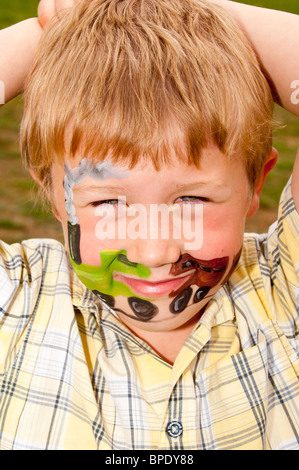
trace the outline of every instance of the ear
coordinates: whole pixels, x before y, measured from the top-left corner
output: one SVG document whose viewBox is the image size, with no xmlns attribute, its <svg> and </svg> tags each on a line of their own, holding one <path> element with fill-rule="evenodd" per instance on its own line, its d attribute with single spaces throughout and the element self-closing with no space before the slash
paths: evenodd
<svg viewBox="0 0 299 470">
<path fill-rule="evenodd" d="M 60 222 L 62 221 L 53 199 L 53 197 L 49 189 L 44 183 L 44 182 L 39 179 L 34 169 L 30 168 L 29 167 L 29 172 L 31 176 L 41 189 L 41 193 L 50 203 L 52 212 L 55 218 Z"/>
<path fill-rule="evenodd" d="M 274 167 L 277 161 L 278 157 L 278 153 L 276 149 L 272 147 L 272 149 L 268 156 L 262 171 L 256 183 L 253 193 L 252 199 L 246 218 L 253 216 L 257 211 L 259 207 L 260 197 L 261 192 L 267 175 Z"/>
</svg>

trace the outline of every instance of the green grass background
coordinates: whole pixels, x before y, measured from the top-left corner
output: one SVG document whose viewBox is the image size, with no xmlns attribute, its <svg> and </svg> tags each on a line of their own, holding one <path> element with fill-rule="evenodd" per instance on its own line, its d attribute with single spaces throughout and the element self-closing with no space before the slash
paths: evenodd
<svg viewBox="0 0 299 470">
<path fill-rule="evenodd" d="M 38 237 L 49 237 L 58 239 L 62 241 L 62 232 L 59 224 L 48 210 L 43 209 L 42 205 L 38 203 L 37 188 L 26 171 L 21 164 L 18 139 L 19 127 L 22 114 L 22 96 L 15 99 L 0 109 L 0 173 L 1 177 L 0 194 L 0 239 L 10 243 L 17 242 L 27 238 Z M 295 156 L 299 145 L 299 120 L 283 110 L 277 107 L 274 116 L 283 124 L 283 128 L 274 132 L 274 145 L 279 152 L 279 160 L 277 166 L 268 176 L 262 193 L 260 210 L 257 215 L 250 219 L 247 226 L 247 230 L 261 232 L 266 231 L 269 225 L 275 220 L 279 198 L 282 190 L 291 173 Z M 38 1 L 34 0 L 0 0 L 0 29 L 32 16 L 36 16 Z M 299 14 L 299 0 L 271 0 L 269 1 L 251 1 L 244 2 L 264 7 L 284 10 Z M 294 80 L 299 78 L 294 76 Z"/>
</svg>

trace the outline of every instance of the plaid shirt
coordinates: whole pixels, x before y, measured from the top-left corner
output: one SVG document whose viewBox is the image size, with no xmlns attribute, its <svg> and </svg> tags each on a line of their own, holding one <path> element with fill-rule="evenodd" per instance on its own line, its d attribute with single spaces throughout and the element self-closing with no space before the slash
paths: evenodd
<svg viewBox="0 0 299 470">
<path fill-rule="evenodd" d="M 80 282 L 71 271 L 62 244 L 49 240 L 31 240 L 11 246 L 1 243 L 0 283 L 1 287 L 0 314 L 0 449 L 49 449 L 152 450 L 299 449 L 299 389 L 298 328 L 299 294 L 299 220 L 288 184 L 282 196 L 278 223 L 270 229 L 268 235 L 245 235 L 243 254 L 236 271 L 228 282 L 213 298 L 196 328 L 186 342 L 173 367 L 166 363 L 145 343 L 133 335 L 111 314 L 98 310 L 96 299 Z"/>
</svg>

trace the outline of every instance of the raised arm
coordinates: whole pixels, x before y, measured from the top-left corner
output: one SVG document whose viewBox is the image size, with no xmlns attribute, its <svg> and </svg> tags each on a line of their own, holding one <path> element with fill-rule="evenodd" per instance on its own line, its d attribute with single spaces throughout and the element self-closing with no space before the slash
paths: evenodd
<svg viewBox="0 0 299 470">
<path fill-rule="evenodd" d="M 42 32 L 42 28 L 36 18 L 31 18 L 0 31 L 0 78 L 4 91 L 4 102 L 7 102 L 18 94 L 23 90 L 24 81 L 27 75 Z"/>
<path fill-rule="evenodd" d="M 71 7 L 79 0 L 41 0 L 38 7 L 38 18 L 33 18 L 26 20 L 0 31 L 0 66 L 1 104 L 9 101 L 23 91 L 24 82 L 29 71 L 44 27 L 56 12 L 62 9 Z"/>
<path fill-rule="evenodd" d="M 299 15 L 263 8 L 243 4 L 227 0 L 211 0 L 227 9 L 237 21 L 250 41 L 259 59 L 265 73 L 270 80 L 277 94 L 274 98 L 286 109 L 299 117 Z"/>
<path fill-rule="evenodd" d="M 227 0 L 211 0 L 227 9 L 237 21 L 249 39 L 260 61 L 263 70 L 272 85 L 273 95 L 275 100 L 288 111 L 299 117 L 299 16 L 289 13 L 256 7 Z M 299 150 L 298 152 L 293 172 L 292 183 L 292 192 L 297 210 L 299 213 Z"/>
</svg>

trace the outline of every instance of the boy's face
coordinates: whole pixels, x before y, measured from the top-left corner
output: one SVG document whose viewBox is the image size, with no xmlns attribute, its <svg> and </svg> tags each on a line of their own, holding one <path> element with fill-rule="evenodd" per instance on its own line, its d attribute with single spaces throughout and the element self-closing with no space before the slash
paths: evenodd
<svg viewBox="0 0 299 470">
<path fill-rule="evenodd" d="M 174 159 L 173 166 L 164 166 L 158 172 L 149 164 L 141 163 L 133 169 L 111 163 L 108 159 L 98 165 L 82 157 L 66 161 L 64 166 L 56 163 L 53 168 L 53 200 L 63 226 L 67 247 L 75 271 L 84 284 L 118 315 L 121 321 L 133 329 L 156 331 L 169 331 L 195 323 L 208 302 L 229 277 L 237 262 L 242 248 L 245 219 L 252 206 L 252 193 L 244 167 L 240 159 L 229 159 L 215 145 L 202 152 L 200 169 Z"/>
</svg>

